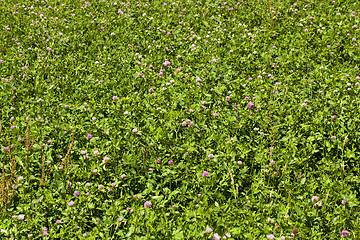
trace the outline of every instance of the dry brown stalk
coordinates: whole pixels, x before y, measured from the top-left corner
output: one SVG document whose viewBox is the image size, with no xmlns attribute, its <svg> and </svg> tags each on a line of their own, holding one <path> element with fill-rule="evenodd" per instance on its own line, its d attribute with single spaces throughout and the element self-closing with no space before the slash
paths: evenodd
<svg viewBox="0 0 360 240">
<path fill-rule="evenodd" d="M 16 165 L 17 163 L 15 158 L 14 156 L 11 160 L 10 164 L 11 168 L 11 172 L 9 184 L 11 184 L 14 176 L 15 176 L 16 170 Z"/>
<path fill-rule="evenodd" d="M 51 164 L 48 170 L 48 178 L 50 178 L 50 173 L 52 168 Z"/>
<path fill-rule="evenodd" d="M 3 204 L 4 200 L 5 195 L 4 197 L 5 191 L 5 171 L 4 164 L 2 164 L 2 178 L 3 178 L 1 190 L 1 201 Z"/>
<path fill-rule="evenodd" d="M 182 69 L 183 69 L 188 59 L 187 58 L 184 62 Z"/>
<path fill-rule="evenodd" d="M 41 187 L 43 185 L 45 173 L 45 159 L 43 154 L 42 156 L 42 175 L 40 185 Z"/>
<path fill-rule="evenodd" d="M 27 124 L 27 126 L 25 134 L 25 139 L 27 152 L 28 154 L 30 150 L 29 135 L 30 129 L 29 122 L 29 118 L 26 118 Z M 27 154 L 25 157 L 25 166 L 27 169 L 28 156 Z"/>
<path fill-rule="evenodd" d="M 273 20 L 272 22 L 273 18 L 272 20 L 273 16 L 272 9 L 272 2 L 273 1 L 269 0 L 269 13 L 270 11 L 269 15 L 269 19 L 270 27 L 273 28 Z"/>
<path fill-rule="evenodd" d="M 270 147 L 270 158 L 271 160 L 272 156 L 273 147 Z"/>
<path fill-rule="evenodd" d="M 11 163 L 11 154 L 10 141 L 11 140 L 7 139 L 8 141 L 8 153 L 10 161 Z"/>
<path fill-rule="evenodd" d="M 5 167 L 3 163 L 2 166 L 2 177 L 1 196 L 1 203 L 5 205 L 3 206 L 6 207 L 9 201 L 11 201 L 13 197 L 14 193 L 13 192 L 10 196 L 9 191 L 16 172 L 16 166 L 17 162 L 15 157 L 11 157 L 13 158 L 10 158 L 10 178 L 7 182 L 6 172 L 5 174 Z"/>
<path fill-rule="evenodd" d="M 304 82 L 305 84 L 305 80 L 308 75 L 308 73 L 307 73 L 304 78 Z"/>
<path fill-rule="evenodd" d="M 65 163 L 67 158 L 71 151 L 74 143 L 74 129 L 72 132 L 72 141 L 67 153 L 64 159 L 61 164 L 61 166 L 65 164 L 63 163 Z M 67 168 L 68 168 L 69 161 L 67 161 L 66 169 Z"/>
<path fill-rule="evenodd" d="M 25 167 L 27 170 L 27 162 L 28 158 L 26 154 L 25 159 Z"/>
<path fill-rule="evenodd" d="M 298 183 L 299 181 L 299 180 L 297 176 L 297 173 L 295 171 L 295 176 L 297 180 Z"/>
<path fill-rule="evenodd" d="M 5 179 L 4 195 L 3 204 L 4 202 L 4 207 L 6 208 L 8 200 L 8 185 Z"/>
<path fill-rule="evenodd" d="M 120 224 L 120 220 L 118 218 L 117 223 L 117 224 L 115 228 L 115 230 L 116 232 Z"/>
<path fill-rule="evenodd" d="M 275 165 L 276 167 L 276 171 L 277 169 L 278 176 L 280 176 L 280 174 L 277 164 Z"/>
<path fill-rule="evenodd" d="M 16 193 L 17 192 L 12 192 L 10 195 L 9 192 L 11 186 L 11 182 L 9 182 L 8 186 L 7 190 L 8 188 L 8 194 L 7 192 L 8 196 L 7 195 L 8 198 L 7 203 L 11 204 L 14 196 Z"/>
<path fill-rule="evenodd" d="M 5 209 L 9 201 L 11 201 L 14 194 L 9 195 L 9 190 L 11 185 L 11 181 L 8 181 L 6 180 L 7 178 L 5 174 L 5 170 L 4 165 L 2 165 L 3 169 L 3 180 L 1 192 L 2 192 L 2 199 L 1 197 L 2 202 L 2 204 L 3 202 Z M 12 176 L 13 178 L 13 174 L 11 174 Z"/>
<path fill-rule="evenodd" d="M 229 167 L 229 172 L 231 177 L 233 188 L 234 186 L 234 191 L 235 189 L 235 184 L 233 176 Z M 237 193 L 238 195 L 238 192 Z"/>
<path fill-rule="evenodd" d="M 229 172 L 231 177 L 232 183 L 233 187 L 234 185 L 234 179 L 230 169 L 229 167 Z"/>
<path fill-rule="evenodd" d="M 33 147 L 35 141 L 34 140 L 35 140 L 33 136 L 33 140 L 31 145 L 30 144 L 30 148 Z"/>
<path fill-rule="evenodd" d="M 270 159 L 272 158 L 274 147 L 276 139 L 275 140 L 276 134 L 276 125 L 284 118 L 280 118 L 278 121 L 274 122 L 272 118 L 271 110 L 271 106 L 272 105 L 268 104 L 268 114 L 264 116 L 265 118 L 269 120 L 268 126 L 269 124 L 270 126 L 271 132 L 269 136 L 270 136 L 271 140 L 269 151 Z M 263 128 L 266 132 L 270 132 L 266 126 L 262 125 Z M 274 88 L 274 92 L 277 88 L 277 87 L 275 84 Z M 280 177 L 280 175 L 279 171 L 276 165 L 277 171 Z"/>
<path fill-rule="evenodd" d="M 147 151 L 145 147 L 141 147 L 141 150 L 143 154 L 143 158 L 145 159 L 149 156 L 148 155 Z"/>
<path fill-rule="evenodd" d="M 344 142 L 343 143 L 343 147 L 344 147 L 348 138 L 348 134 L 345 138 Z"/>
<path fill-rule="evenodd" d="M 2 121 L 0 121 L 0 134 L 2 130 Z"/>
<path fill-rule="evenodd" d="M 29 127 L 29 119 L 27 119 L 27 127 L 25 135 L 26 143 L 27 151 L 29 152 L 30 145 L 29 142 L 29 130 L 30 132 Z"/>
</svg>

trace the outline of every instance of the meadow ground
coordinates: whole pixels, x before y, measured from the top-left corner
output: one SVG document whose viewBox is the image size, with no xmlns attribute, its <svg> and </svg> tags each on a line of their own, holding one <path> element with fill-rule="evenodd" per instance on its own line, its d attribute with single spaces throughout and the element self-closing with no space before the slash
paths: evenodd
<svg viewBox="0 0 360 240">
<path fill-rule="evenodd" d="M 360 239 L 359 214 L 359 108 L 360 4 L 356 1 L 308 0 L 301 1 L 289 0 L 153 1 L 85 0 L 0 0 L 0 196 L 1 200 L 0 239 L 282 239 Z"/>
</svg>

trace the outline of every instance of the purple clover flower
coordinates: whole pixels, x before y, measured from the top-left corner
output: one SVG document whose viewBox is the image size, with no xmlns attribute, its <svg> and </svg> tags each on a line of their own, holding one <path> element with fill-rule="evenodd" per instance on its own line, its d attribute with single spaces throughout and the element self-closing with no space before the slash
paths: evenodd
<svg viewBox="0 0 360 240">
<path fill-rule="evenodd" d="M 209 176 L 209 172 L 205 171 L 202 173 L 203 178 L 204 177 L 208 177 Z"/>
<path fill-rule="evenodd" d="M 252 109 L 254 107 L 254 103 L 253 102 L 249 102 L 247 105 L 248 110 L 249 109 Z"/>
<path fill-rule="evenodd" d="M 351 233 L 347 230 L 342 230 L 341 234 L 341 238 L 342 236 L 344 238 L 349 236 L 350 234 Z"/>
<path fill-rule="evenodd" d="M 152 204 L 150 201 L 146 201 L 144 204 L 145 209 L 146 208 L 150 208 Z"/>
</svg>

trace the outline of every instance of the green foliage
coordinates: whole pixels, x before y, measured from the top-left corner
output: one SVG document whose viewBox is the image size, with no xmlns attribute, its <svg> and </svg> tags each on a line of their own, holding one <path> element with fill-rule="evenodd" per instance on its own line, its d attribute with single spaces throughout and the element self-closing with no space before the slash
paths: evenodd
<svg viewBox="0 0 360 240">
<path fill-rule="evenodd" d="M 359 117 L 359 14 L 357 1 L 199 1 L 147 2 L 43 0 L 0 1 L 0 95 L 1 231 L 0 238 L 23 239 L 215 239 L 223 238 L 242 239 L 290 239 L 339 239 L 347 236 L 342 230 L 349 230 L 349 239 L 360 239 L 359 220 Z"/>
</svg>

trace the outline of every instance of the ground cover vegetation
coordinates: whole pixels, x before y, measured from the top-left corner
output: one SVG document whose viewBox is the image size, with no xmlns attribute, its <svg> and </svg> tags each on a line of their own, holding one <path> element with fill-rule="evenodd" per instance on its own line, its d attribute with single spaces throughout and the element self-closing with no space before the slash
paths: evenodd
<svg viewBox="0 0 360 240">
<path fill-rule="evenodd" d="M 359 38 L 359 1 L 280 0 L 163 1 L 71 0 L 0 0 L 0 157 L 1 239 L 305 239 L 360 239 L 359 192 L 359 107 Z"/>
</svg>

